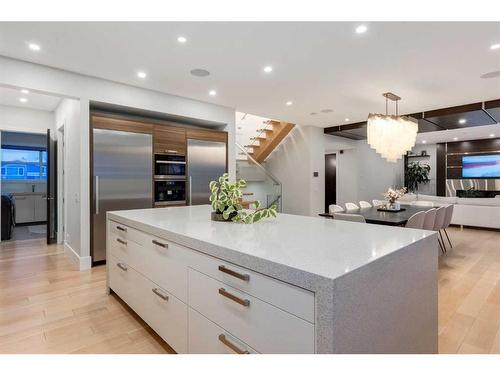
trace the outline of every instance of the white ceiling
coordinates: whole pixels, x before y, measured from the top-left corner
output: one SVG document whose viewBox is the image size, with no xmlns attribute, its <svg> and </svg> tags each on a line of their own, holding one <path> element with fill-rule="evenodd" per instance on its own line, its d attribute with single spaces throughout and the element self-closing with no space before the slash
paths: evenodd
<svg viewBox="0 0 500 375">
<path fill-rule="evenodd" d="M 21 92 L 21 88 L 13 88 L 0 86 L 0 105 L 13 106 L 23 108 L 42 110 L 51 112 L 56 108 L 61 100 L 61 98 L 54 96 L 37 93 L 30 90 L 27 94 Z M 20 102 L 21 97 L 27 99 L 27 102 Z"/>
<path fill-rule="evenodd" d="M 328 126 L 341 124 L 347 116 L 353 122 L 366 120 L 368 112 L 384 112 L 384 103 L 381 93 L 391 91 L 403 97 L 399 110 L 408 113 L 500 98 L 500 78 L 480 79 L 479 75 L 500 69 L 500 49 L 490 51 L 489 46 L 500 41 L 500 23 L 451 22 L 443 23 L 367 23 L 368 31 L 361 35 L 353 32 L 358 23 L 347 22 L 311 23 L 272 22 L 250 23 L 185 22 L 129 23 L 7 23 L 0 23 L 0 54 L 59 68 L 232 107 L 246 113 L 307 125 Z M 208 69 L 212 74 L 205 78 L 195 78 L 188 72 L 195 68 Z M 27 48 L 29 42 L 39 43 L 42 48 L 38 53 Z M 144 81 L 135 76 L 140 69 L 149 75 Z M 262 68 L 271 64 L 275 71 L 265 75 Z M 189 38 L 186 44 L 176 42 L 179 35 Z M 218 90 L 215 98 L 207 95 L 210 89 Z M 322 109 L 333 109 L 332 113 L 321 113 Z M 292 106 L 284 105 L 287 100 L 294 101 Z"/>
</svg>

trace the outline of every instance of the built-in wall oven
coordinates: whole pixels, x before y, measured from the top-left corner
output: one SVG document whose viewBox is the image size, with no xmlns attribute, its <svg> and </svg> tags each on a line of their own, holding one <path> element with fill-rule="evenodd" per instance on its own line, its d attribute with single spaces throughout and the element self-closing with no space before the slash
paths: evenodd
<svg viewBox="0 0 500 375">
<path fill-rule="evenodd" d="M 176 178 L 185 178 L 186 174 L 186 158 L 184 155 L 162 154 L 155 154 L 155 179 L 158 180 L 162 179 L 164 180 Z"/>
<path fill-rule="evenodd" d="M 154 184 L 155 206 L 181 205 L 186 204 L 186 158 L 184 155 L 164 154 L 156 154 L 154 166 L 155 170 Z"/>
</svg>

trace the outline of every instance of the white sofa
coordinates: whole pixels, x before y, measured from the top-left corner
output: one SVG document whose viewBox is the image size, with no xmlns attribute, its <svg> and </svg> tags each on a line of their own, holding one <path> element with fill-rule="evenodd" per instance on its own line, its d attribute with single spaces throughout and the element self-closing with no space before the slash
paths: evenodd
<svg viewBox="0 0 500 375">
<path fill-rule="evenodd" d="M 419 194 L 407 194 L 400 199 L 400 204 L 410 204 L 414 201 L 432 201 L 436 206 L 450 204 L 454 204 L 454 209 L 451 223 L 457 225 L 461 225 L 479 227 L 500 229 L 500 197 L 492 198 L 468 198 L 446 197 L 435 196 Z"/>
</svg>

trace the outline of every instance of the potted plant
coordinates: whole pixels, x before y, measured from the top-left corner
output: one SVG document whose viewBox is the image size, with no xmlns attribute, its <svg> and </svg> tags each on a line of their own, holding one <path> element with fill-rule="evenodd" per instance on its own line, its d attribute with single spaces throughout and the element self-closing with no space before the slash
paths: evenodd
<svg viewBox="0 0 500 375">
<path fill-rule="evenodd" d="M 265 218 L 272 217 L 276 217 L 276 212 L 277 208 L 275 204 L 268 208 L 260 208 L 260 201 L 254 201 L 255 211 L 244 211 L 241 203 L 241 199 L 243 195 L 241 189 L 246 187 L 246 180 L 240 179 L 233 183 L 229 182 L 228 174 L 224 173 L 217 181 L 211 181 L 209 185 L 211 193 L 210 199 L 211 205 L 214 210 L 211 214 L 211 219 L 215 221 L 230 221 L 248 224 L 253 223 Z"/>
<path fill-rule="evenodd" d="M 425 164 L 421 164 L 418 162 L 412 162 L 408 164 L 405 173 L 405 178 L 408 190 L 413 192 L 417 192 L 419 184 L 424 184 L 430 182 L 429 175 L 431 169 L 429 165 Z"/>
</svg>

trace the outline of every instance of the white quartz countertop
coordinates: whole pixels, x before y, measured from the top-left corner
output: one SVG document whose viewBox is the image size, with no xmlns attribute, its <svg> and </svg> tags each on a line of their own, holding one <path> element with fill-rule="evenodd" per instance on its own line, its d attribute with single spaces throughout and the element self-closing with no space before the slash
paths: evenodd
<svg viewBox="0 0 500 375">
<path fill-rule="evenodd" d="M 254 224 L 240 224 L 229 222 L 215 222 L 210 219 L 211 206 L 198 206 L 145 209 L 108 212 L 108 218 L 163 238 L 251 269 L 306 287 L 310 284 L 317 284 L 320 278 L 332 280 L 397 251 L 429 236 L 435 235 L 435 232 L 378 225 L 339 221 L 323 218 L 281 214 L 275 219 L 266 219 Z M 303 278 L 302 282 L 294 282 L 297 277 Z"/>
</svg>

